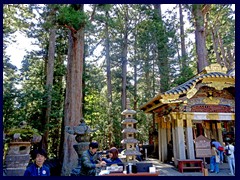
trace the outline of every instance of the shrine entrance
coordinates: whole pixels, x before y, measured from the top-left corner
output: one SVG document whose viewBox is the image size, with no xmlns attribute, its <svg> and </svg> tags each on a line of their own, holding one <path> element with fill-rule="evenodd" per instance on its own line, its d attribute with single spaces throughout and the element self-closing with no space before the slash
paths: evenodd
<svg viewBox="0 0 240 180">
<path fill-rule="evenodd" d="M 147 113 L 152 113 L 154 124 L 157 124 L 158 136 L 158 141 L 159 161 L 164 162 L 168 159 L 168 143 L 172 141 L 174 160 L 175 165 L 177 165 L 177 159 L 195 159 L 195 139 L 201 135 L 209 139 L 215 139 L 222 143 L 228 139 L 235 140 L 235 75 L 226 72 L 226 68 L 222 67 L 218 64 L 212 64 L 204 69 L 204 70 L 193 78 L 183 84 L 163 93 L 161 93 L 156 96 L 147 103 L 141 106 L 140 109 Z"/>
</svg>

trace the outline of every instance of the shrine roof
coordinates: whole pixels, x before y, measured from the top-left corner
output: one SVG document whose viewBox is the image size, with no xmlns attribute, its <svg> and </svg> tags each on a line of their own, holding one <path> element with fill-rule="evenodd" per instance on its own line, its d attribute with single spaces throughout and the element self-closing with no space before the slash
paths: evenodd
<svg viewBox="0 0 240 180">
<path fill-rule="evenodd" d="M 210 72 L 212 73 L 203 74 L 199 76 L 195 77 L 180 85 L 174 88 L 163 93 L 162 93 L 163 95 L 172 94 L 178 94 L 185 93 L 191 89 L 192 87 L 196 85 L 196 83 L 206 78 L 235 78 L 234 76 L 230 76 L 226 74 L 219 72 Z"/>
<path fill-rule="evenodd" d="M 182 84 L 167 91 L 162 93 L 159 93 L 153 98 L 145 104 L 140 107 L 140 110 L 142 110 L 146 112 L 151 112 L 155 109 L 165 104 L 176 103 L 182 103 L 184 98 L 181 97 L 187 97 L 188 99 L 197 92 L 196 86 L 201 83 L 207 86 L 211 86 L 212 82 L 216 82 L 224 84 L 225 83 L 235 87 L 235 73 L 230 72 L 227 73 L 226 67 L 222 67 L 218 64 L 213 64 L 209 66 L 208 66 L 200 73 L 196 75 L 196 76 Z"/>
</svg>

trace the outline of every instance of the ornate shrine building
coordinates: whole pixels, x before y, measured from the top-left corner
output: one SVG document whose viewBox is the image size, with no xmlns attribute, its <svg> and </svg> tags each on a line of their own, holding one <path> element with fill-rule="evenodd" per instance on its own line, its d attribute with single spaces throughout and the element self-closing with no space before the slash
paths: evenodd
<svg viewBox="0 0 240 180">
<path fill-rule="evenodd" d="M 151 113 L 153 116 L 153 122 L 157 125 L 158 135 L 157 141 L 156 141 L 158 149 L 159 160 L 163 162 L 167 160 L 167 146 L 168 142 L 173 141 L 173 146 L 174 162 L 177 166 L 177 159 L 195 159 L 195 140 L 198 136 L 202 135 L 210 139 L 215 139 L 222 143 L 229 139 L 234 140 L 235 132 L 235 71 L 227 73 L 227 69 L 217 64 L 213 64 L 208 66 L 200 73 L 193 78 L 183 84 L 163 93 L 160 93 L 139 108 L 146 113 Z"/>
</svg>

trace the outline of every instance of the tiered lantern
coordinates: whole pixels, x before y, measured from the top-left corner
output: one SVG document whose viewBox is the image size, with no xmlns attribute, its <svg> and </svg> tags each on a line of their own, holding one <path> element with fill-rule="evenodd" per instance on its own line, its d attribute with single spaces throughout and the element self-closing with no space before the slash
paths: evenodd
<svg viewBox="0 0 240 180">
<path fill-rule="evenodd" d="M 134 138 L 135 137 L 135 133 L 137 133 L 137 131 L 134 127 L 134 124 L 137 123 L 137 120 L 133 119 L 133 115 L 136 114 L 136 111 L 130 109 L 130 102 L 128 98 L 126 106 L 128 108 L 124 110 L 121 114 L 125 116 L 125 118 L 121 123 L 125 125 L 125 127 L 122 131 L 123 134 L 125 134 L 125 139 L 122 140 L 121 143 L 126 145 L 126 149 L 124 153 L 125 156 L 126 154 L 126 160 L 127 162 L 131 161 L 135 161 L 136 155 L 141 155 L 141 153 L 137 150 L 136 149 L 136 145 L 138 142 L 139 141 Z"/>
</svg>

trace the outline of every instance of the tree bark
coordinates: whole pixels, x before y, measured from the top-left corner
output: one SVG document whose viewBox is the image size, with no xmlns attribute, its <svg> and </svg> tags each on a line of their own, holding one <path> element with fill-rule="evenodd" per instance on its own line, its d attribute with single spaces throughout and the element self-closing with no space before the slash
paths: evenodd
<svg viewBox="0 0 240 180">
<path fill-rule="evenodd" d="M 228 65 L 227 64 L 226 55 L 223 45 L 222 39 L 220 33 L 218 33 L 218 39 L 220 47 L 222 57 L 223 61 L 221 64 L 222 65 L 227 67 Z"/>
<path fill-rule="evenodd" d="M 216 55 L 217 62 L 220 64 L 221 64 L 221 60 L 218 50 L 218 40 L 216 36 L 217 32 L 217 30 L 214 26 L 211 30 L 212 30 L 212 38 L 214 51 Z"/>
<path fill-rule="evenodd" d="M 181 46 L 182 64 L 181 62 L 182 66 L 182 67 L 186 67 L 186 51 L 185 40 L 184 27 L 183 16 L 182 12 L 182 8 L 181 4 L 179 4 L 179 8 L 180 22 L 180 32 Z"/>
<path fill-rule="evenodd" d="M 111 65 L 109 51 L 110 51 L 109 42 L 108 21 L 107 23 L 109 16 L 108 12 L 106 12 L 106 15 L 107 19 L 105 25 L 105 39 L 106 37 L 105 41 L 106 53 L 107 71 L 107 81 L 108 101 L 110 103 L 112 103 L 112 92 L 111 77 Z"/>
<path fill-rule="evenodd" d="M 108 27 L 109 14 L 107 10 L 105 13 L 106 17 L 105 28 L 105 44 L 106 54 L 107 72 L 107 91 L 108 109 L 108 119 L 109 125 L 108 138 L 109 144 L 112 144 L 112 132 L 111 130 L 113 129 L 112 110 L 112 92 L 111 75 L 111 64 L 110 55 L 109 36 L 109 31 Z"/>
<path fill-rule="evenodd" d="M 158 66 L 160 77 L 160 92 L 165 92 L 169 87 L 169 65 L 167 51 L 167 45 L 165 42 L 167 41 L 166 30 L 164 26 L 162 21 L 161 8 L 160 4 L 155 4 L 154 7 L 154 13 L 155 21 L 159 24 L 161 24 L 161 32 L 159 32 L 155 35 L 160 36 L 162 36 L 161 39 L 156 41 L 157 47 L 157 52 Z M 155 95 L 155 92 L 153 92 L 154 94 L 152 95 Z"/>
<path fill-rule="evenodd" d="M 227 57 L 229 65 L 228 67 L 227 65 L 228 70 L 234 68 L 235 68 L 235 63 L 234 54 L 231 53 L 231 51 L 230 47 L 227 47 L 227 55 L 228 59 Z"/>
<path fill-rule="evenodd" d="M 126 76 L 127 72 L 127 54 L 128 38 L 128 29 L 127 31 L 128 27 L 128 5 L 124 5 L 125 8 L 124 9 L 125 16 L 124 19 L 124 32 L 123 43 L 122 60 L 122 112 L 126 107 L 126 84 L 127 84 L 126 80 L 127 74 Z"/>
<path fill-rule="evenodd" d="M 47 93 L 47 106 L 45 114 L 45 120 L 44 124 L 45 128 L 44 129 L 44 133 L 42 139 L 42 148 L 46 150 L 48 149 L 48 145 L 47 143 L 48 139 L 49 131 L 48 125 L 50 120 L 51 107 L 52 97 L 53 76 L 54 72 L 54 60 L 55 50 L 56 34 L 56 30 L 57 29 L 54 28 L 50 29 L 49 42 L 48 56 L 47 67 L 47 79 L 46 83 Z"/>
<path fill-rule="evenodd" d="M 194 16 L 195 22 L 195 37 L 196 45 L 197 59 L 198 73 L 200 73 L 205 67 L 209 65 L 207 58 L 206 43 L 205 31 L 204 22 L 204 15 L 202 11 L 201 6 L 200 4 L 194 4 L 193 7 L 192 11 Z"/>
<path fill-rule="evenodd" d="M 73 127 L 79 125 L 80 121 L 82 117 L 82 82 L 83 64 L 84 42 L 84 28 L 82 27 L 76 33 L 72 31 L 69 37 L 69 50 L 68 55 L 67 76 L 66 93 L 65 108 L 65 112 L 64 127 L 69 126 Z M 64 132 L 64 156 L 62 170 L 62 176 L 66 176 L 70 175 L 72 169 L 77 168 L 77 161 L 78 157 L 73 147 L 76 141 L 74 136 Z"/>
</svg>

